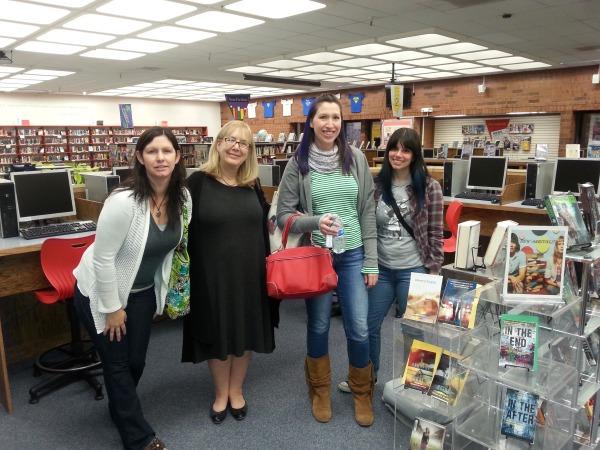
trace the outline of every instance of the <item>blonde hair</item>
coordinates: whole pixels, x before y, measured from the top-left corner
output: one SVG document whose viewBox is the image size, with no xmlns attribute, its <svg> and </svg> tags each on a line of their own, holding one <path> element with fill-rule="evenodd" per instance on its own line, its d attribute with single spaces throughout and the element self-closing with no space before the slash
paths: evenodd
<svg viewBox="0 0 600 450">
<path fill-rule="evenodd" d="M 226 137 L 231 136 L 234 132 L 239 130 L 245 135 L 244 138 L 249 142 L 249 146 L 247 158 L 238 169 L 236 177 L 237 184 L 240 186 L 248 186 L 253 185 L 258 175 L 258 165 L 252 131 L 246 123 L 238 120 L 232 120 L 224 125 L 219 132 L 212 144 L 209 151 L 207 162 L 200 167 L 202 171 L 216 178 L 223 176 L 220 164 L 220 156 L 217 150 L 218 144 Z"/>
</svg>

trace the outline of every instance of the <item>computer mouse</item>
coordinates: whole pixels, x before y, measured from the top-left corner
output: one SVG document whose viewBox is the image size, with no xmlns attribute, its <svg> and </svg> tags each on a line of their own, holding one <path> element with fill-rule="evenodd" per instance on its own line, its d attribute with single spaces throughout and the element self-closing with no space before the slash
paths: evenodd
<svg viewBox="0 0 600 450">
<path fill-rule="evenodd" d="M 492 204 L 498 204 L 500 203 L 500 199 L 496 198 L 493 198 L 491 201 Z"/>
</svg>

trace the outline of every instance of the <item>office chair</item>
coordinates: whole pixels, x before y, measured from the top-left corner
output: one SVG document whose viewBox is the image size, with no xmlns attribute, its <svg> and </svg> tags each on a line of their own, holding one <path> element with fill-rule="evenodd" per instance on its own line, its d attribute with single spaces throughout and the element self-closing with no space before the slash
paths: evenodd
<svg viewBox="0 0 600 450">
<path fill-rule="evenodd" d="M 40 302 L 47 305 L 64 302 L 66 307 L 71 329 L 71 341 L 42 353 L 36 360 L 34 364 L 34 376 L 38 377 L 43 373 L 49 373 L 55 376 L 41 381 L 29 390 L 30 398 L 29 403 L 34 404 L 43 396 L 78 380 L 85 380 L 95 391 L 95 400 L 103 400 L 102 385 L 96 378 L 97 370 L 101 368 L 101 363 L 95 349 L 90 342 L 82 340 L 80 326 L 73 303 L 75 279 L 72 272 L 79 262 L 84 251 L 93 243 L 95 236 L 91 236 L 72 238 L 50 238 L 45 240 L 42 245 L 40 255 L 42 269 L 47 279 L 52 287 L 36 291 L 35 295 Z"/>
<path fill-rule="evenodd" d="M 445 218 L 446 223 L 451 234 L 451 236 L 443 239 L 443 249 L 444 253 L 451 253 L 455 252 L 456 248 L 457 233 L 458 225 L 463 207 L 463 203 L 457 200 L 453 200 L 448 206 L 446 211 Z"/>
</svg>

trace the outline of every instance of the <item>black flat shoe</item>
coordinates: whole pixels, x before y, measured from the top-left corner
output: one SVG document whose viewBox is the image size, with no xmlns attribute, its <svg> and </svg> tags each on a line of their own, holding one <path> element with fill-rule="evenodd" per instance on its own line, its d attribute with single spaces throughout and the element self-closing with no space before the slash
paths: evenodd
<svg viewBox="0 0 600 450">
<path fill-rule="evenodd" d="M 211 405 L 209 413 L 211 419 L 214 424 L 218 425 L 222 423 L 225 419 L 227 415 L 227 407 L 223 410 L 218 412 L 213 409 L 212 405 Z"/>
<path fill-rule="evenodd" d="M 238 409 L 236 408 L 231 407 L 231 405 L 229 406 L 231 414 L 235 420 L 236 420 L 240 421 L 245 419 L 247 414 L 247 402 L 246 402 L 243 407 Z"/>
</svg>

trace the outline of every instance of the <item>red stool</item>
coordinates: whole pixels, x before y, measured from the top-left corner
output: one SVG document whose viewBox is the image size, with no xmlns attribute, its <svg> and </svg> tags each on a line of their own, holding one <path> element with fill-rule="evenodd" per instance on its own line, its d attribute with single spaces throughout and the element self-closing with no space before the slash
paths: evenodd
<svg viewBox="0 0 600 450">
<path fill-rule="evenodd" d="M 453 200 L 448 206 L 446 211 L 445 218 L 446 223 L 451 234 L 451 236 L 443 239 L 443 249 L 444 253 L 451 253 L 455 252 L 456 248 L 457 233 L 458 225 L 463 207 L 463 203 L 457 200 Z"/>
<path fill-rule="evenodd" d="M 72 273 L 74 269 L 78 264 L 84 251 L 93 243 L 95 235 L 73 238 L 50 238 L 45 240 L 41 246 L 40 257 L 43 272 L 52 287 L 34 292 L 40 302 L 48 305 L 62 302 L 66 305 L 71 331 L 71 341 L 42 353 L 36 360 L 34 364 L 34 376 L 40 376 L 42 372 L 54 374 L 51 378 L 42 381 L 34 386 L 29 390 L 30 398 L 29 403 L 33 404 L 38 403 L 40 397 L 78 380 L 86 380 L 95 391 L 95 400 L 103 399 L 102 384 L 95 379 L 98 374 L 96 370 L 101 368 L 101 362 L 91 342 L 82 340 L 80 326 L 73 303 L 75 279 Z"/>
</svg>

